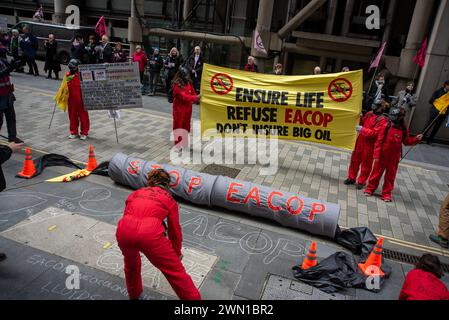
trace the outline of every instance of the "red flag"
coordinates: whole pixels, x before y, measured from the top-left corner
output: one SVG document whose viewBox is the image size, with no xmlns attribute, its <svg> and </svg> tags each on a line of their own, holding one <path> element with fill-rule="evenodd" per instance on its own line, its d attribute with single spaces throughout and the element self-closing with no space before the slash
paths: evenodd
<svg viewBox="0 0 449 320">
<path fill-rule="evenodd" d="M 427 36 L 424 40 L 422 45 L 416 56 L 413 59 L 414 62 L 422 68 L 423 68 L 425 64 L 427 51 L 428 45 L 428 41 Z"/>
<path fill-rule="evenodd" d="M 373 61 L 371 63 L 370 67 L 368 71 L 369 72 L 372 70 L 370 69 L 376 68 L 378 67 L 383 56 L 385 51 L 387 42 L 384 42 L 381 47 Z"/>
<path fill-rule="evenodd" d="M 106 25 L 105 21 L 104 16 L 101 16 L 101 17 L 98 21 L 96 25 L 95 32 L 101 37 L 107 33 L 106 30 Z"/>
</svg>

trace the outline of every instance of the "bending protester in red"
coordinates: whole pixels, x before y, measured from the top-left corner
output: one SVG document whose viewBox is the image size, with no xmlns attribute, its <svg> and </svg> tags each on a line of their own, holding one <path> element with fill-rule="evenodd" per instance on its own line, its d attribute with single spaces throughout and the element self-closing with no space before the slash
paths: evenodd
<svg viewBox="0 0 449 320">
<path fill-rule="evenodd" d="M 429 254 L 424 254 L 420 259 L 415 269 L 409 272 L 406 277 L 400 293 L 399 300 L 449 300 L 449 292 L 446 286 L 440 279 L 444 274 L 442 269 L 440 260 L 436 256 Z"/>
<path fill-rule="evenodd" d="M 177 148 L 186 148 L 189 144 L 189 135 L 191 127 L 192 104 L 199 102 L 199 97 L 196 93 L 191 80 L 189 70 L 183 67 L 181 67 L 175 76 L 172 83 L 173 89 L 173 127 L 174 143 Z"/>
<path fill-rule="evenodd" d="M 391 110 L 389 117 L 390 121 L 385 123 L 377 139 L 374 152 L 374 165 L 365 193 L 368 196 L 372 196 L 376 190 L 384 173 L 385 173 L 384 182 L 382 193 L 382 200 L 388 202 L 392 202 L 392 193 L 402 152 L 402 144 L 409 146 L 419 144 L 422 140 L 422 135 L 411 137 L 408 129 L 405 125 L 405 109 L 401 108 L 395 108 Z"/>
<path fill-rule="evenodd" d="M 384 126 L 387 120 L 383 113 L 385 109 L 385 102 L 380 102 L 372 105 L 372 111 L 368 112 L 361 120 L 360 124 L 357 128 L 359 134 L 354 151 L 352 154 L 348 175 L 348 179 L 344 183 L 347 185 L 352 185 L 356 183 L 358 174 L 360 173 L 357 184 L 357 189 L 361 190 L 364 188 L 372 170 L 374 149 L 375 144 L 380 131 Z"/>
<path fill-rule="evenodd" d="M 170 177 L 168 173 L 161 169 L 150 171 L 147 180 L 148 186 L 132 193 L 127 199 L 124 214 L 117 227 L 116 237 L 120 248 L 124 256 L 126 285 L 130 299 L 138 299 L 143 291 L 141 273 L 141 262 L 140 251 L 144 254 L 152 264 L 162 272 L 178 296 L 182 300 L 200 300 L 201 297 L 191 278 L 187 273 L 181 262 L 182 256 L 181 250 L 182 246 L 182 232 L 179 220 L 178 205 L 169 192 Z M 164 234 L 166 230 L 163 221 L 167 218 L 168 225 L 168 239 Z"/>
<path fill-rule="evenodd" d="M 87 111 L 85 110 L 82 98 L 80 80 L 78 70 L 79 61 L 75 59 L 71 59 L 68 65 L 70 71 L 66 73 L 67 80 L 67 84 L 69 93 L 68 102 L 68 112 L 70 123 L 70 132 L 69 139 L 73 139 L 79 136 L 80 140 L 86 140 L 89 132 L 90 126 L 89 116 Z"/>
</svg>

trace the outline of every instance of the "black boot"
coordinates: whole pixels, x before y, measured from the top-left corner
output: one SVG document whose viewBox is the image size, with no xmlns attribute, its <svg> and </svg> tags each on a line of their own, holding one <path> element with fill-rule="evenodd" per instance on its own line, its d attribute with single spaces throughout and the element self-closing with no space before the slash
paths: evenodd
<svg viewBox="0 0 449 320">
<path fill-rule="evenodd" d="M 51 69 L 50 71 L 49 69 L 47 79 L 52 79 L 51 73 Z"/>
</svg>

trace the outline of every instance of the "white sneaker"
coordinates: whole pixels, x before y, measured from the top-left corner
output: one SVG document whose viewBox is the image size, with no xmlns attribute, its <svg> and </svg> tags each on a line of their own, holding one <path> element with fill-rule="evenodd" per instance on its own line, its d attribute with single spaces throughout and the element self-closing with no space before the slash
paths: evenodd
<svg viewBox="0 0 449 320">
<path fill-rule="evenodd" d="M 74 139 L 78 137 L 79 136 L 71 134 L 67 137 L 70 139 Z"/>
<path fill-rule="evenodd" d="M 85 135 L 80 135 L 80 140 L 84 140 L 83 141 L 87 139 L 87 136 Z"/>
</svg>

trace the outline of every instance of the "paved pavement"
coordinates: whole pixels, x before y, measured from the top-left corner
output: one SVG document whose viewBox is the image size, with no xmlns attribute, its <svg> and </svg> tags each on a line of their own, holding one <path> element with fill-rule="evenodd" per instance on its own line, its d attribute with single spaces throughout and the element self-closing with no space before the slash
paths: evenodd
<svg viewBox="0 0 449 320">
<path fill-rule="evenodd" d="M 233 165 L 240 170 L 237 178 L 327 201 L 340 204 L 342 209 L 339 224 L 344 227 L 366 226 L 386 239 L 386 247 L 416 254 L 431 252 L 437 254 L 445 261 L 449 252 L 429 243 L 428 236 L 437 226 L 440 203 L 448 192 L 449 176 L 447 169 L 433 163 L 423 164 L 407 161 L 400 166 L 393 204 L 386 204 L 377 197 L 366 198 L 363 193 L 343 184 L 347 172 L 350 154 L 336 149 L 298 142 L 280 141 L 279 146 L 279 170 L 275 175 L 264 177 L 259 174 L 260 165 Z M 268 222 L 245 218 L 238 214 L 183 205 L 182 219 L 184 232 L 191 237 L 186 246 L 216 255 L 219 260 L 208 272 L 200 291 L 207 298 L 242 298 L 251 299 L 285 297 L 304 299 L 332 298 L 296 282 L 291 275 L 291 267 L 300 260 L 312 237 L 299 232 L 279 227 Z M 67 140 L 68 116 L 57 109 L 52 128 L 47 129 L 53 107 L 52 98 L 58 85 L 55 81 L 19 75 L 14 77 L 17 98 L 16 109 L 19 134 L 32 149 L 34 157 L 43 152 L 59 153 L 79 161 L 86 161 L 88 145 L 93 144 L 98 161 L 108 161 L 117 151 L 168 164 L 170 157 L 170 135 L 172 120 L 168 105 L 162 97 L 144 97 L 144 109 L 124 110 L 119 125 L 120 144 L 116 144 L 113 124 L 104 111 L 90 112 L 92 128 L 89 140 Z M 51 168 L 41 177 L 26 182 L 13 177 L 20 167 L 23 155 L 16 155 L 5 167 L 9 189 L 1 197 L 12 197 L 13 201 L 3 202 L 0 208 L 0 232 L 52 206 L 89 216 L 104 222 L 115 224 L 129 190 L 118 187 L 107 178 L 94 177 L 61 187 L 42 182 L 45 178 L 53 177 L 62 172 L 68 172 L 67 168 Z M 10 253 L 10 264 L 5 268 L 13 273 L 15 264 L 22 266 L 18 273 L 26 275 L 31 267 L 35 271 L 19 282 L 16 290 L 9 290 L 8 298 L 17 298 L 29 291 L 29 297 L 37 297 L 45 292 L 42 298 L 69 298 L 43 288 L 46 280 L 55 270 L 42 264 L 37 268 L 33 266 L 33 254 L 68 263 L 66 258 L 0 236 L 0 246 Z M 409 265 L 391 262 L 396 273 L 388 284 L 392 286 L 379 296 L 364 292 L 347 292 L 336 298 L 396 299 L 405 273 L 410 269 Z M 232 225 L 232 245 L 211 239 L 209 235 L 216 235 L 216 226 L 221 222 Z M 107 279 L 123 288 L 123 279 L 100 270 L 95 266 L 85 266 L 85 272 L 97 275 L 97 279 Z M 93 215 L 86 204 L 93 199 L 82 199 L 84 190 L 98 189 L 93 196 L 99 209 L 105 213 Z M 99 291 L 102 298 L 127 297 L 123 294 L 111 295 L 111 289 L 96 286 L 87 289 L 89 296 Z M 321 257 L 341 248 L 320 238 Z M 256 245 L 261 241 L 271 243 L 271 251 L 261 254 Z M 447 149 L 435 147 L 431 151 L 447 157 Z M 171 297 L 150 289 L 148 297 Z M 188 164 L 183 166 L 195 170 L 203 170 L 205 165 Z M 7 288 L 14 276 L 5 282 L 0 282 L 0 288 Z M 279 287 L 279 283 L 287 280 L 288 286 Z M 275 249 L 290 247 L 279 253 Z M 254 233 L 258 236 L 246 239 Z M 5 127 L 0 134 L 5 135 Z"/>
</svg>

